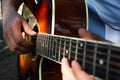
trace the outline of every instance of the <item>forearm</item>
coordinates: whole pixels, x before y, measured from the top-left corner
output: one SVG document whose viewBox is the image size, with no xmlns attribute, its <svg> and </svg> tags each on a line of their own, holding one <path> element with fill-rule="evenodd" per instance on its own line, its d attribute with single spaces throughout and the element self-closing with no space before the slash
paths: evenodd
<svg viewBox="0 0 120 80">
<path fill-rule="evenodd" d="M 2 14 L 5 15 L 9 13 L 9 12 L 15 10 L 13 11 L 17 11 L 19 7 L 23 1 L 24 0 L 2 0 L 2 7 L 1 5 L 2 9 L 1 7 L 2 11 Z"/>
<path fill-rule="evenodd" d="M 3 11 L 7 9 L 8 8 L 15 8 L 13 9 L 17 10 L 23 1 L 24 0 L 2 0 L 2 9 Z"/>
</svg>

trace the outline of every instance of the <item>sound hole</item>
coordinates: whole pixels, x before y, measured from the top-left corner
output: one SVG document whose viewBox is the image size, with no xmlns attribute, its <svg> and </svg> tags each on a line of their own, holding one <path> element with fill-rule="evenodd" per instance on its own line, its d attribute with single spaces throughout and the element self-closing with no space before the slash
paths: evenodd
<svg viewBox="0 0 120 80">
<path fill-rule="evenodd" d="M 37 36 L 32 36 L 31 39 L 31 41 L 33 44 L 31 51 L 31 57 L 33 60 L 36 59 L 37 54 L 36 53 L 36 44 Z M 33 30 L 37 32 L 38 33 L 39 32 L 37 24 L 36 26 L 34 26 Z"/>
</svg>

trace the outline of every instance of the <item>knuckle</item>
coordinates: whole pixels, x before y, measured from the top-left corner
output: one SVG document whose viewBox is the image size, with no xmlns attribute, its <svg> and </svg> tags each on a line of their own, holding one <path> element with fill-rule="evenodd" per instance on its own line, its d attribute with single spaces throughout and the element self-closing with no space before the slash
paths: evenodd
<svg viewBox="0 0 120 80">
<path fill-rule="evenodd" d="M 9 47 L 10 51 L 15 52 L 16 50 L 16 48 L 10 48 Z"/>
<path fill-rule="evenodd" d="M 9 51 L 15 52 L 17 50 L 17 46 L 13 46 L 9 48 L 11 50 Z"/>
</svg>

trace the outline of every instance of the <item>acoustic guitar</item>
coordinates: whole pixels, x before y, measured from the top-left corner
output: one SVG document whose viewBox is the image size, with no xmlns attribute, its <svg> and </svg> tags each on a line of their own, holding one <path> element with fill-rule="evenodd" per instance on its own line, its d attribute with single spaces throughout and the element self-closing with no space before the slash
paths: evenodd
<svg viewBox="0 0 120 80">
<path fill-rule="evenodd" d="M 88 13 L 87 6 L 85 0 L 25 0 L 25 3 L 32 13 L 34 15 L 35 19 L 31 19 L 31 18 L 27 19 L 28 23 L 32 24 L 32 28 L 37 32 L 38 32 L 37 36 L 31 37 L 25 35 L 26 40 L 28 40 L 34 43 L 34 45 L 30 53 L 23 54 L 18 56 L 18 64 L 19 76 L 20 80 L 62 80 L 62 77 L 60 67 L 60 62 L 63 57 L 67 57 L 70 61 L 70 62 L 75 59 L 76 60 L 81 64 L 83 69 L 98 80 L 119 80 L 120 78 L 120 45 L 118 44 L 103 42 L 102 41 L 88 40 L 79 38 L 78 32 L 79 28 L 83 28 L 88 29 Z"/>
</svg>

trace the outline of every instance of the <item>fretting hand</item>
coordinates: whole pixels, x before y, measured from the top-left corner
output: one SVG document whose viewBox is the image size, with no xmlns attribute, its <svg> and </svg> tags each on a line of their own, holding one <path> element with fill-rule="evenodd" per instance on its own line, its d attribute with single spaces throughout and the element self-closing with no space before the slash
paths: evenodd
<svg viewBox="0 0 120 80">
<path fill-rule="evenodd" d="M 61 66 L 62 78 L 64 80 L 94 80 L 94 78 L 89 75 L 83 70 L 82 69 L 78 62 L 74 60 L 73 62 L 72 60 L 71 67 L 70 66 L 68 62 L 68 59 L 67 58 L 63 58 L 61 62 Z"/>
</svg>

